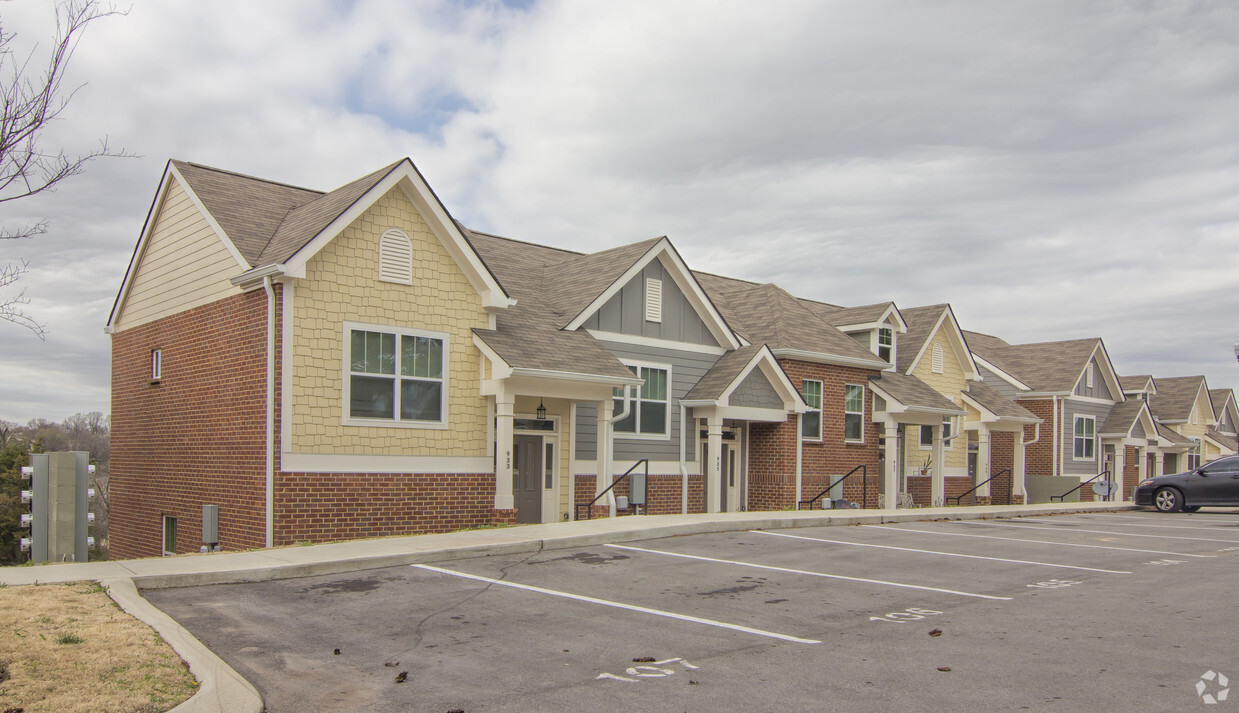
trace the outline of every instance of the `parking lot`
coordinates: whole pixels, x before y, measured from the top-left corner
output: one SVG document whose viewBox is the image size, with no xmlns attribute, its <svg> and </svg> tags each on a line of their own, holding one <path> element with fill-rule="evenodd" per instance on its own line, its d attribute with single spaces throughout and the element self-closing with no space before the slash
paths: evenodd
<svg viewBox="0 0 1239 713">
<path fill-rule="evenodd" d="M 1218 675 L 1239 677 L 1233 604 L 1239 549 L 1239 511 L 1207 511 L 1169 516 L 1143 512 L 811 528 L 687 536 L 289 580 L 149 591 L 146 596 L 211 647 L 259 689 L 270 711 L 597 711 L 952 710 L 1159 711 L 1195 709 L 1223 695 Z M 1214 711 L 1239 702 L 1221 699 Z"/>
</svg>

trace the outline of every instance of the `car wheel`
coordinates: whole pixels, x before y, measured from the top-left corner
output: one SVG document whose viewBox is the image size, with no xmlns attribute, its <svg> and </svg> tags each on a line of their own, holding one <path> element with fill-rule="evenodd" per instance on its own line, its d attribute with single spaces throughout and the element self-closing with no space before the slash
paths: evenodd
<svg viewBox="0 0 1239 713">
<path fill-rule="evenodd" d="M 1182 511 L 1191 513 L 1196 512 L 1200 510 L 1201 506 L 1191 506 L 1185 505 L 1182 507 Z"/>
<path fill-rule="evenodd" d="M 1158 490 L 1154 495 L 1154 504 L 1157 510 L 1161 512 L 1179 512 L 1183 507 L 1182 496 L 1178 490 L 1169 487 L 1165 487 Z"/>
</svg>

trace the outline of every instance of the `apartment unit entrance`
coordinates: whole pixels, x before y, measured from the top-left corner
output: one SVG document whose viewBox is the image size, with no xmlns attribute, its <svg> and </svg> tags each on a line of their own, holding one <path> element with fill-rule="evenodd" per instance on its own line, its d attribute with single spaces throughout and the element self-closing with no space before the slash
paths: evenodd
<svg viewBox="0 0 1239 713">
<path fill-rule="evenodd" d="M 744 426 L 739 424 L 724 424 L 721 453 L 722 485 L 720 494 L 721 512 L 735 512 L 745 510 L 747 505 L 745 496 L 747 484 L 744 451 Z M 701 435 L 701 460 L 703 471 L 711 463 L 706 431 L 702 430 Z M 710 481 L 706 477 L 703 489 L 704 501 L 709 503 Z"/>
<path fill-rule="evenodd" d="M 537 419 L 517 417 L 514 422 L 513 451 L 513 493 L 518 523 L 539 523 L 556 521 L 558 489 L 557 467 L 558 439 L 558 418 Z"/>
</svg>

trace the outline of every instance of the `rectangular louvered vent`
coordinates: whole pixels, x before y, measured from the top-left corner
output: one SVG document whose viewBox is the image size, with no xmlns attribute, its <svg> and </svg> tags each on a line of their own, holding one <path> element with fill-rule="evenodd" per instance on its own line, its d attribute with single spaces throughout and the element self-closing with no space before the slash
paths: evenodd
<svg viewBox="0 0 1239 713">
<path fill-rule="evenodd" d="M 662 315 L 662 285 L 661 280 L 653 278 L 646 278 L 645 301 L 645 320 L 647 321 L 660 323 Z"/>
</svg>

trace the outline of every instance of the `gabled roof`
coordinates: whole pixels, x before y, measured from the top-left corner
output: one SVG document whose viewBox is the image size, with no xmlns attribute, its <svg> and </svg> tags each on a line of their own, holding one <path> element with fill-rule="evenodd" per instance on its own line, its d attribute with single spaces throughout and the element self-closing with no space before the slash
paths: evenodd
<svg viewBox="0 0 1239 713">
<path fill-rule="evenodd" d="M 1207 404 L 1207 412 L 1211 419 L 1214 412 L 1204 375 L 1156 378 L 1157 394 L 1150 399 L 1150 403 L 1154 417 L 1159 421 L 1165 423 L 1187 422 L 1198 399 L 1203 398 Z"/>
<path fill-rule="evenodd" d="M 809 309 L 828 323 L 845 332 L 863 328 L 871 328 L 883 323 L 893 323 L 897 332 L 906 334 L 907 324 L 894 302 L 885 302 L 853 307 L 843 307 L 801 298 L 801 302 Z"/>
<path fill-rule="evenodd" d="M 969 382 L 966 391 L 961 394 L 963 398 L 977 408 L 1001 420 L 1009 420 L 1018 422 L 1035 423 L 1043 420 L 1019 404 L 1003 395 L 983 382 Z"/>
<path fill-rule="evenodd" d="M 764 345 L 746 345 L 725 354 L 708 370 L 682 399 L 682 403 L 701 402 L 710 402 L 725 406 L 729 405 L 729 399 L 740 383 L 756 370 L 761 371 L 781 398 L 798 413 L 807 411 L 808 407 L 799 393 L 778 364 L 769 348 Z"/>
<path fill-rule="evenodd" d="M 1235 436 L 1231 436 L 1220 432 L 1211 427 L 1206 429 L 1206 437 L 1213 441 L 1224 449 L 1227 449 L 1233 452 L 1239 450 L 1239 440 Z"/>
<path fill-rule="evenodd" d="M 1130 437 L 1137 423 L 1143 423 L 1146 438 L 1152 437 L 1156 432 L 1156 427 L 1146 401 L 1139 399 L 1131 399 L 1116 404 L 1112 407 L 1105 421 L 1101 426 L 1100 433 L 1103 437 L 1116 437 L 1123 438 Z"/>
<path fill-rule="evenodd" d="M 749 342 L 755 344 L 763 343 L 770 347 L 775 356 L 806 359 L 814 355 L 826 357 L 832 362 L 881 370 L 886 367 L 885 362 L 849 337 L 820 319 L 801 301 L 774 284 L 758 284 L 701 273 L 696 273 L 699 282 L 724 314 L 728 322 Z"/>
<path fill-rule="evenodd" d="M 979 379 L 980 375 L 963 332 L 960 328 L 949 303 L 905 309 L 901 311 L 908 328 L 907 333 L 900 339 L 897 354 L 897 370 L 904 374 L 910 374 L 923 357 L 929 352 L 929 340 L 938 330 L 940 326 L 946 326 L 949 336 L 954 337 L 953 347 L 962 358 L 962 366 L 966 378 Z"/>
<path fill-rule="evenodd" d="M 983 361 L 996 367 L 1027 385 L 1033 393 L 1069 394 L 1074 392 L 1077 383 L 1095 354 L 1103 366 L 1102 378 L 1106 380 L 1117 401 L 1121 401 L 1121 387 L 1110 365 L 1110 361 L 1100 338 L 1095 338 L 1011 345 L 995 337 L 970 333 L 969 344 Z"/>
<path fill-rule="evenodd" d="M 887 371 L 881 374 L 868 376 L 870 387 L 877 393 L 888 401 L 888 411 L 891 401 L 909 411 L 916 411 L 949 415 L 963 415 L 967 412 L 953 403 L 918 378 L 900 373 Z"/>
<path fill-rule="evenodd" d="M 1193 447 L 1195 442 L 1179 434 L 1172 429 L 1160 423 L 1156 423 L 1157 435 L 1162 439 L 1169 442 L 1172 447 Z"/>
<path fill-rule="evenodd" d="M 1214 410 L 1215 421 L 1221 422 L 1224 413 L 1228 408 L 1233 409 L 1237 409 L 1234 393 L 1232 389 L 1210 389 L 1209 394 Z"/>
<path fill-rule="evenodd" d="M 1119 378 L 1124 394 L 1128 394 L 1147 393 L 1151 395 L 1157 392 L 1155 381 L 1151 375 L 1132 375 L 1128 376 L 1120 376 Z"/>
</svg>

